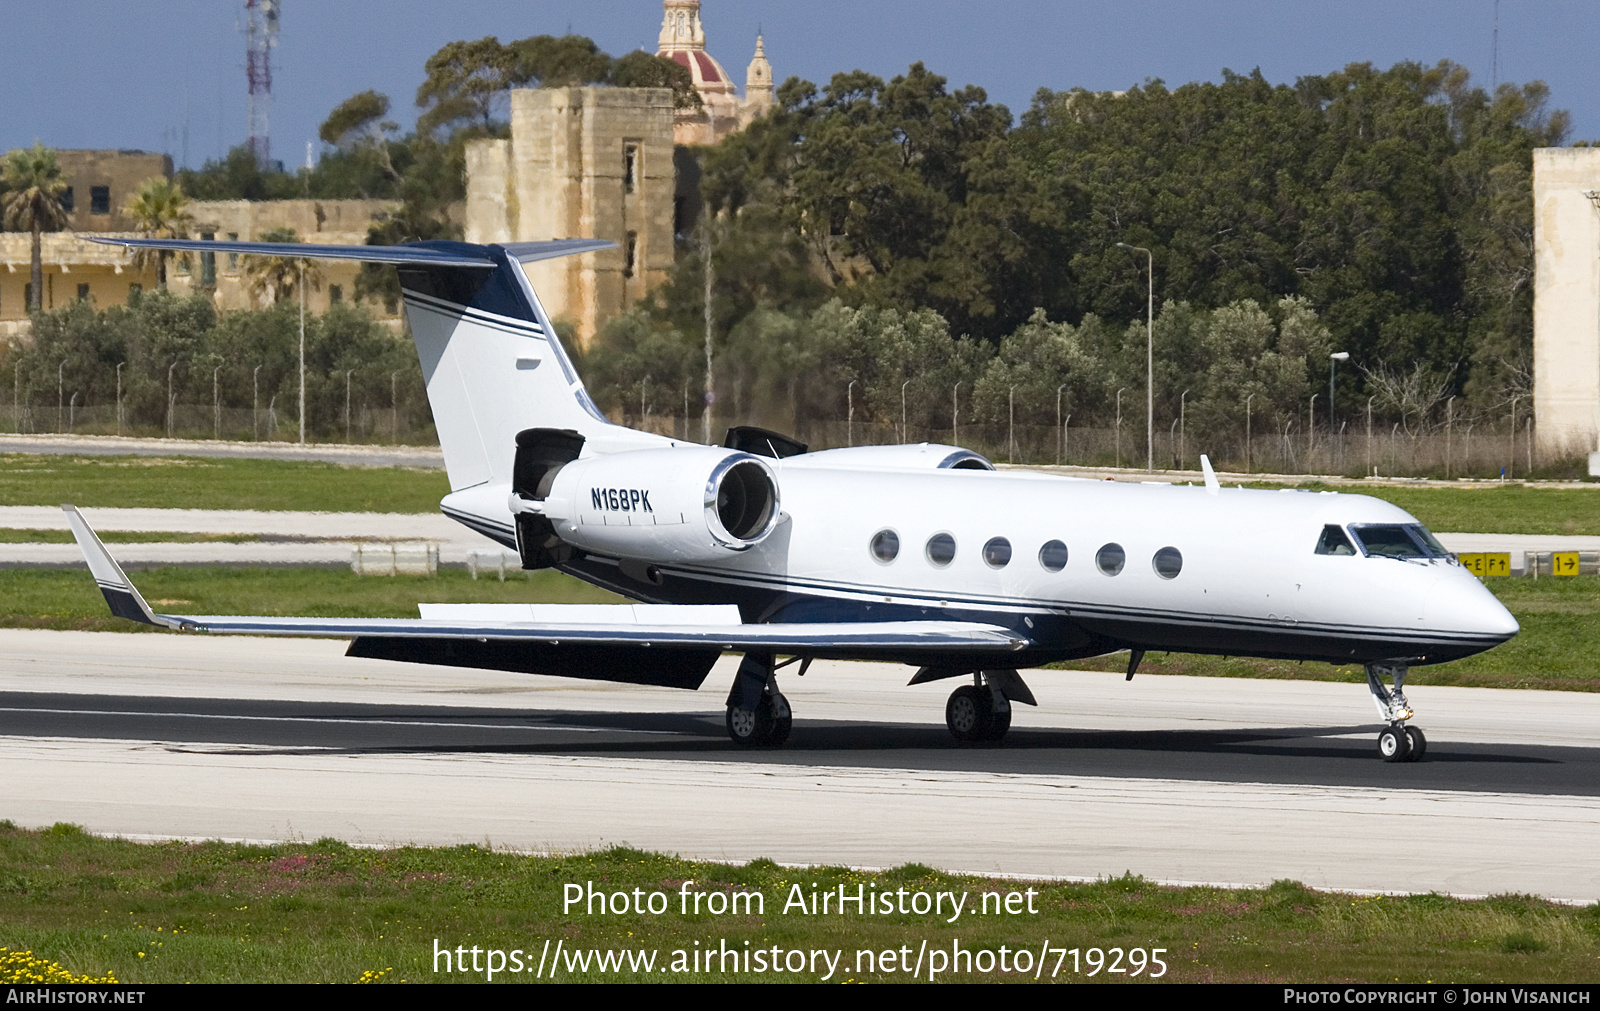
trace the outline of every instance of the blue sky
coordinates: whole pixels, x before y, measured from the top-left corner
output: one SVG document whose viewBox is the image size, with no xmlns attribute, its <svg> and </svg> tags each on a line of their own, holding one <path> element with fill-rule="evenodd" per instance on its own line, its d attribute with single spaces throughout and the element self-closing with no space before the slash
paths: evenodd
<svg viewBox="0 0 1600 1011">
<path fill-rule="evenodd" d="M 1400 60 L 1461 62 L 1484 86 L 1490 82 L 1495 0 L 1188 0 L 918 2 L 706 0 L 703 10 L 712 52 L 741 84 L 759 26 L 778 80 L 795 74 L 820 83 L 839 70 L 862 69 L 889 78 L 917 59 L 956 85 L 976 84 L 1020 115 L 1038 87 L 1120 89 L 1156 77 L 1172 85 L 1258 68 L 1275 83 L 1365 60 L 1384 68 Z M 54 0 L 0 0 L 0 148 L 26 145 L 37 139 L 56 147 L 137 148 L 166 151 L 195 166 L 245 139 L 243 0 Z M 494 35 L 503 40 L 571 31 L 590 36 L 613 55 L 655 44 L 662 8 L 651 0 L 475 0 L 467 5 L 425 0 L 284 0 L 281 40 L 274 57 L 273 153 L 299 163 L 326 112 L 349 95 L 371 87 L 389 94 L 403 123 L 414 119 L 413 99 L 427 56 L 448 41 Z M 1579 0 L 1500 0 L 1499 80 L 1544 80 L 1552 87 L 1554 106 L 1574 113 L 1574 138 L 1600 138 L 1600 94 L 1595 69 L 1600 40 L 1600 10 Z"/>
</svg>

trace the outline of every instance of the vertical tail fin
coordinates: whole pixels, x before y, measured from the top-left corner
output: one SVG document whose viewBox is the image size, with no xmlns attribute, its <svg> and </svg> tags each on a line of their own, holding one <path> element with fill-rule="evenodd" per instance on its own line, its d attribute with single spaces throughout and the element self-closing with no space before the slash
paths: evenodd
<svg viewBox="0 0 1600 1011">
<path fill-rule="evenodd" d="M 98 242 L 128 247 L 297 258 L 330 258 L 394 264 L 398 268 L 410 326 L 419 355 L 452 490 L 510 482 L 517 432 L 532 428 L 564 429 L 582 433 L 588 445 L 601 452 L 661 443 L 661 438 L 612 425 L 596 407 L 576 373 L 521 265 L 526 262 L 595 251 L 617 245 L 607 240 L 573 239 L 492 245 L 434 241 L 397 246 L 343 246 L 308 243 L 224 242 L 182 239 L 94 239 Z"/>
<path fill-rule="evenodd" d="M 613 428 L 589 397 L 521 266 L 522 262 L 609 247 L 612 243 L 596 240 L 564 240 L 559 242 L 480 246 L 457 243 L 426 243 L 439 251 L 460 247 L 493 260 L 493 269 L 453 267 L 419 263 L 398 266 L 412 336 L 417 347 L 452 489 L 510 482 L 517 432 L 536 427 L 571 430 L 600 441 Z"/>
</svg>

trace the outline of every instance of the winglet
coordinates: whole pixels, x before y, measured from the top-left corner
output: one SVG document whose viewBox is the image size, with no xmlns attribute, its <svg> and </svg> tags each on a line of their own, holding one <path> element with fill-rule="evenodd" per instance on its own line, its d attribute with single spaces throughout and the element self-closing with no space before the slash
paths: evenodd
<svg viewBox="0 0 1600 1011">
<path fill-rule="evenodd" d="M 1220 485 L 1215 472 L 1206 454 L 1201 454 L 1200 459 L 1206 489 L 1208 494 L 1215 495 L 1220 492 Z"/>
<path fill-rule="evenodd" d="M 74 505 L 64 504 L 63 508 L 75 537 L 91 572 L 105 597 L 113 615 L 142 623 L 172 628 L 182 627 L 180 622 L 154 613 Z"/>
</svg>

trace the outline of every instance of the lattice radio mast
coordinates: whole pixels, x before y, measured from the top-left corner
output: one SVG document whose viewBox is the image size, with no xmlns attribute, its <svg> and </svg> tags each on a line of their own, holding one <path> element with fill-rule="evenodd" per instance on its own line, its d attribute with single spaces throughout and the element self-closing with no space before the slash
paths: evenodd
<svg viewBox="0 0 1600 1011">
<path fill-rule="evenodd" d="M 281 0 L 245 0 L 246 14 L 248 105 L 248 146 L 260 166 L 266 169 L 270 164 L 271 50 L 277 46 Z"/>
</svg>

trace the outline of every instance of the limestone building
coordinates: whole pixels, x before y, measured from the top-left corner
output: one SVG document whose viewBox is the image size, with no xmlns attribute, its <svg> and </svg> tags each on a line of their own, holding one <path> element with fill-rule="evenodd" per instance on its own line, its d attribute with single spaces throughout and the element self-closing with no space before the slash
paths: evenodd
<svg viewBox="0 0 1600 1011">
<path fill-rule="evenodd" d="M 580 344 L 586 345 L 606 321 L 621 314 L 666 278 L 674 262 L 674 240 L 693 217 L 694 178 L 677 173 L 678 148 L 716 143 L 764 114 L 773 104 L 772 70 L 758 36 L 743 98 L 721 65 L 707 52 L 699 0 L 665 0 L 658 54 L 688 68 L 702 102 L 702 109 L 675 109 L 670 90 L 585 87 L 514 90 L 511 95 L 511 138 L 473 141 L 466 148 L 467 193 L 464 238 L 470 242 L 534 241 L 574 237 L 611 239 L 617 249 L 530 264 L 526 268 L 551 317 L 574 324 Z"/>
<path fill-rule="evenodd" d="M 155 270 L 135 270 L 125 250 L 89 241 L 87 236 L 132 237 L 134 224 L 122 211 L 144 181 L 157 176 L 171 177 L 173 166 L 169 156 L 135 151 L 60 151 L 56 155 L 67 183 L 68 229 L 42 235 L 43 288 L 40 305 L 48 311 L 80 298 L 102 307 L 124 303 L 136 292 L 156 288 Z M 193 220 L 191 238 L 252 241 L 275 229 L 293 229 L 303 242 L 329 244 L 365 244 L 369 225 L 399 206 L 391 202 L 367 200 L 290 200 L 282 201 L 190 201 L 187 209 Z M 247 265 L 236 255 L 199 254 L 186 261 L 169 261 L 168 288 L 177 293 L 208 292 L 222 311 L 260 306 L 250 290 Z M 0 338 L 26 333 L 31 258 L 31 233 L 0 232 Z M 358 264 L 341 261 L 323 261 L 323 286 L 308 293 L 307 308 L 320 313 L 334 302 L 353 297 Z M 378 316 L 398 320 L 399 306 L 372 306 Z"/>
<path fill-rule="evenodd" d="M 1591 474 L 1600 475 L 1600 366 L 1600 148 L 1549 148 L 1534 150 L 1533 181 L 1535 268 L 1534 332 L 1534 405 L 1537 440 L 1541 456 L 1548 459 L 1589 452 Z"/>
<path fill-rule="evenodd" d="M 586 345 L 605 321 L 620 314 L 665 278 L 673 263 L 675 195 L 673 96 L 669 89 L 573 88 L 519 89 L 511 93 L 511 138 L 470 142 L 466 149 L 467 189 L 465 240 L 478 243 L 543 240 L 574 237 L 611 239 L 619 244 L 616 249 L 531 263 L 525 267 L 551 318 L 574 323 L 580 344 Z"/>
</svg>

